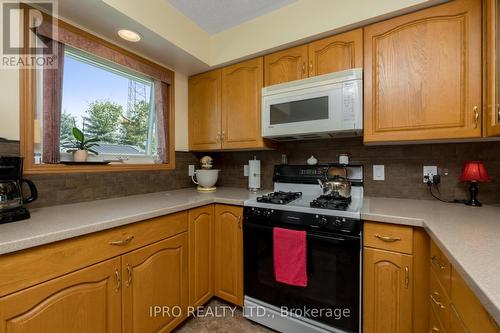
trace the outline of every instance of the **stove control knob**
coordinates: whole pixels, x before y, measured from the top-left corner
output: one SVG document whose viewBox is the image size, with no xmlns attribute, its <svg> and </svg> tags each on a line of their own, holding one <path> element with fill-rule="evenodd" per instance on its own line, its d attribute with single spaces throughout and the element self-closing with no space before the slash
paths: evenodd
<svg viewBox="0 0 500 333">
<path fill-rule="evenodd" d="M 272 212 L 272 211 L 267 209 L 263 211 L 263 215 L 266 217 L 270 217 Z"/>
<path fill-rule="evenodd" d="M 319 218 L 319 224 L 323 226 L 326 226 L 328 224 L 328 220 L 327 217 L 323 217 L 325 216 Z"/>
<path fill-rule="evenodd" d="M 334 224 L 335 224 L 336 227 L 341 227 L 342 225 L 342 221 L 340 219 L 336 219 Z"/>
</svg>

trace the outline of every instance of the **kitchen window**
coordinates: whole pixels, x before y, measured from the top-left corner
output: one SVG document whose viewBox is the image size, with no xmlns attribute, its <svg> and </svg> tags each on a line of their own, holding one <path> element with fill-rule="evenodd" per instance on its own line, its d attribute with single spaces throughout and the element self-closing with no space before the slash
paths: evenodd
<svg viewBox="0 0 500 333">
<path fill-rule="evenodd" d="M 80 50 L 66 46 L 64 50 L 61 111 L 59 140 L 60 158 L 61 164 L 71 160 L 71 141 L 74 141 L 73 128 L 79 128 L 88 139 L 96 139 L 95 145 L 90 148 L 93 153 L 89 154 L 88 162 L 101 161 L 108 161 L 151 164 L 159 161 L 156 128 L 156 112 L 154 96 L 154 81 L 150 78 L 101 58 Z M 35 163 L 43 163 L 43 137 L 38 137 L 35 153 Z M 40 125 L 43 129 L 43 100 L 37 103 L 37 118 L 42 120 Z M 43 70 L 37 70 L 37 82 L 43 82 Z M 37 94 L 42 97 L 45 88 L 43 84 L 39 84 Z"/>
<path fill-rule="evenodd" d="M 173 111 L 174 72 L 62 21 L 44 18 L 36 30 L 37 42 L 51 47 L 34 55 L 47 54 L 54 56 L 56 66 L 31 68 L 20 67 L 21 95 L 21 148 L 24 159 L 24 172 L 31 173 L 96 172 L 171 169 L 175 168 Z M 84 141 L 90 140 L 84 148 L 90 153 L 87 160 L 81 163 L 74 152 L 80 148 L 78 142 L 83 133 Z M 22 29 L 26 54 L 33 54 L 29 46 L 31 29 Z M 22 20 L 28 24 L 31 18 L 27 16 Z M 53 26 L 57 26 L 57 34 L 52 34 Z M 55 22 L 50 27 L 46 22 Z"/>
</svg>

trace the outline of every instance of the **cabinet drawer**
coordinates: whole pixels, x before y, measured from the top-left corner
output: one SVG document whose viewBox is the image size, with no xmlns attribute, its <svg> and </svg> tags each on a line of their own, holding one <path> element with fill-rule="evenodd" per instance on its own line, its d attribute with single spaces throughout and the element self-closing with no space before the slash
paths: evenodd
<svg viewBox="0 0 500 333">
<path fill-rule="evenodd" d="M 432 309 L 434 313 L 438 318 L 442 326 L 445 331 L 449 331 L 450 311 L 450 304 L 449 297 L 440 284 L 435 274 L 432 271 L 430 274 L 430 301 Z"/>
<path fill-rule="evenodd" d="M 151 219 L 99 232 L 53 243 L 0 256 L 0 296 L 6 295 L 16 291 L 51 279 L 116 256 L 169 237 L 187 230 L 187 212 L 178 213 Z"/>
<path fill-rule="evenodd" d="M 431 271 L 435 273 L 439 281 L 443 287 L 447 295 L 450 296 L 451 292 L 450 286 L 451 272 L 451 265 L 447 258 L 437 246 L 433 241 L 431 241 L 430 252 L 430 259 Z"/>
<path fill-rule="evenodd" d="M 364 246 L 404 253 L 411 254 L 413 253 L 413 229 L 412 227 L 397 225 L 372 222 L 365 222 L 364 227 Z"/>
<path fill-rule="evenodd" d="M 429 333 L 443 333 L 447 332 L 443 328 L 431 304 L 433 302 L 431 301 L 430 300 L 429 307 Z"/>
</svg>

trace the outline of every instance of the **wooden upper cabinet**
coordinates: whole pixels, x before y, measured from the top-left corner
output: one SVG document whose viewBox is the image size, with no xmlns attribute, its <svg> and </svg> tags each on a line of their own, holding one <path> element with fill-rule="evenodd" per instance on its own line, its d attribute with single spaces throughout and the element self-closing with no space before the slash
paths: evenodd
<svg viewBox="0 0 500 333">
<path fill-rule="evenodd" d="M 200 306 L 208 302 L 213 295 L 214 291 L 214 281 L 213 277 L 214 273 L 214 205 L 209 205 L 189 210 L 189 306 Z"/>
<path fill-rule="evenodd" d="M 412 255 L 403 254 L 370 248 L 364 248 L 364 333 L 412 333 L 412 313 L 413 309 L 412 302 L 413 286 L 412 271 Z"/>
<path fill-rule="evenodd" d="M 122 256 L 122 277 L 123 291 L 122 295 L 123 311 L 123 333 L 162 332 L 169 332 L 186 318 L 188 299 L 188 244 L 187 233 L 182 233 L 129 253 Z M 168 307 L 168 312 L 155 316 L 150 316 L 150 307 L 155 305 Z"/>
<path fill-rule="evenodd" d="M 485 36 L 486 70 L 485 102 L 483 107 L 484 111 L 485 136 L 500 136 L 500 58 L 499 54 L 500 50 L 500 10 L 498 0 L 485 0 L 486 8 L 485 16 L 486 30 Z"/>
<path fill-rule="evenodd" d="M 481 0 L 458 0 L 371 25 L 366 27 L 364 33 L 364 127 L 364 141 L 369 142 L 469 138 L 481 137 L 481 88 L 482 84 L 481 65 Z"/>
<path fill-rule="evenodd" d="M 0 333 L 14 332 L 37 333 L 72 332 L 121 333 L 121 287 L 119 282 L 120 276 L 120 258 L 115 258 L 103 262 L 6 296 L 0 299 Z"/>
<path fill-rule="evenodd" d="M 243 242 L 242 219 L 243 209 L 240 207 L 225 205 L 215 205 L 215 295 L 220 298 L 237 305 L 243 306 Z"/>
<path fill-rule="evenodd" d="M 216 70 L 194 76 L 189 79 L 189 144 L 190 150 L 204 150 L 221 149 L 221 144 L 221 74 L 221 70 Z"/>
<path fill-rule="evenodd" d="M 309 77 L 349 69 L 363 67 L 363 31 L 361 28 L 313 42 L 308 45 L 309 53 Z"/>
<path fill-rule="evenodd" d="M 266 146 L 261 135 L 261 90 L 263 86 L 263 58 L 260 57 L 226 67 L 222 69 L 222 147 L 225 149 L 235 149 L 258 148 Z"/>
<path fill-rule="evenodd" d="M 295 47 L 267 55 L 264 58 L 264 85 L 266 86 L 307 78 L 308 76 L 308 45 L 300 45 L 302 46 Z"/>
</svg>

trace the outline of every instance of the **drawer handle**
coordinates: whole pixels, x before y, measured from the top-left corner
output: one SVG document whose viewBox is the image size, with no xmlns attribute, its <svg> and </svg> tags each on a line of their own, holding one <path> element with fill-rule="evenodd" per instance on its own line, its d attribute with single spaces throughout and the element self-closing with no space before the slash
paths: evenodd
<svg viewBox="0 0 500 333">
<path fill-rule="evenodd" d="M 477 128 L 478 127 L 479 115 L 479 108 L 476 106 L 475 105 L 473 109 L 474 113 L 474 128 Z"/>
<path fill-rule="evenodd" d="M 409 285 L 409 268 L 407 265 L 405 268 L 405 289 L 408 289 Z"/>
<path fill-rule="evenodd" d="M 435 326 L 433 326 L 430 331 L 430 333 L 436 332 L 440 332 L 440 330 Z"/>
<path fill-rule="evenodd" d="M 430 295 L 431 300 L 438 306 L 442 309 L 445 309 L 445 306 L 434 297 L 434 295 Z"/>
<path fill-rule="evenodd" d="M 127 264 L 127 271 L 128 277 L 126 282 L 126 286 L 129 287 L 131 285 L 132 281 L 132 270 L 129 264 Z"/>
<path fill-rule="evenodd" d="M 394 242 L 399 241 L 402 239 L 399 237 L 387 236 L 376 234 L 375 233 L 375 237 L 385 242 Z"/>
<path fill-rule="evenodd" d="M 436 266 L 442 270 L 446 269 L 448 267 L 440 261 L 437 256 L 432 256 L 431 259 L 431 263 Z"/>
<path fill-rule="evenodd" d="M 119 272 L 116 268 L 115 273 L 115 289 L 114 287 L 115 292 L 118 292 L 120 288 L 121 284 L 121 279 L 119 273 Z"/>
<path fill-rule="evenodd" d="M 128 236 L 127 238 L 120 240 L 115 241 L 111 241 L 109 244 L 111 245 L 122 246 L 129 244 L 134 238 L 134 236 Z"/>
</svg>

